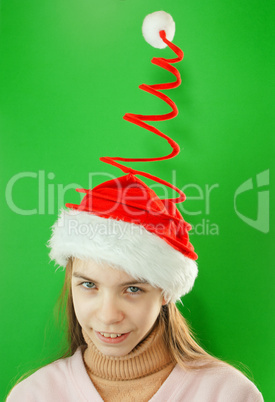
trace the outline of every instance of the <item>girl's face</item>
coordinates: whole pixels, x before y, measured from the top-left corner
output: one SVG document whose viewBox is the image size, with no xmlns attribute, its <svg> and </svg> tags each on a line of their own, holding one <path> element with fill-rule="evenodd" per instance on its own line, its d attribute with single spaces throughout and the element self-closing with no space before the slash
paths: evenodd
<svg viewBox="0 0 275 402">
<path fill-rule="evenodd" d="M 113 268 L 107 264 L 99 264 L 92 260 L 86 261 L 74 258 L 72 274 L 72 289 L 73 303 L 77 319 L 80 325 L 101 353 L 110 356 L 124 356 L 131 352 L 135 347 L 139 343 L 149 334 L 160 312 L 161 306 L 166 303 L 159 288 L 155 288 L 147 283 L 137 281 L 132 277 L 126 273 Z M 122 336 L 115 337 L 118 334 Z"/>
</svg>

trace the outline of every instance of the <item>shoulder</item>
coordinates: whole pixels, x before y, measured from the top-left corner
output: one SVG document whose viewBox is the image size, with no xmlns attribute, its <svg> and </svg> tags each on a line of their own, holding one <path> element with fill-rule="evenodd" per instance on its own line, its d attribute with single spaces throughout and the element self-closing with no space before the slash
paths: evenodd
<svg viewBox="0 0 275 402">
<path fill-rule="evenodd" d="M 237 402 L 262 402 L 263 398 L 256 386 L 243 374 L 232 366 L 225 364 L 224 363 L 211 368 L 192 369 L 185 371 L 177 365 L 175 372 L 175 381 L 180 381 L 181 386 L 179 387 L 180 391 L 179 392 L 186 396 L 188 391 L 190 398 L 185 400 L 202 400 L 206 401 Z"/>
<path fill-rule="evenodd" d="M 51 400 L 52 401 L 60 400 L 57 395 L 64 397 L 64 393 L 71 397 L 65 400 L 71 401 L 77 391 L 75 383 L 74 375 L 72 375 L 72 371 L 78 371 L 85 370 L 82 357 L 81 349 L 79 348 L 73 356 L 58 360 L 38 370 L 33 374 L 15 386 L 10 393 L 7 399 L 7 402 L 24 402 L 40 401 L 42 402 Z"/>
</svg>

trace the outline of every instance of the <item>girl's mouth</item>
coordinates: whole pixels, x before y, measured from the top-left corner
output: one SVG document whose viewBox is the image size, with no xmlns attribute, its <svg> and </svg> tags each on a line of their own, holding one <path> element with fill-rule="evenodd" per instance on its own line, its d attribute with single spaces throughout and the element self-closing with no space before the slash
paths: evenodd
<svg viewBox="0 0 275 402">
<path fill-rule="evenodd" d="M 117 334 L 103 333 L 95 331 L 96 336 L 102 341 L 105 343 L 114 344 L 116 344 L 122 342 L 127 338 L 130 333 L 130 332 L 122 334 Z"/>
</svg>

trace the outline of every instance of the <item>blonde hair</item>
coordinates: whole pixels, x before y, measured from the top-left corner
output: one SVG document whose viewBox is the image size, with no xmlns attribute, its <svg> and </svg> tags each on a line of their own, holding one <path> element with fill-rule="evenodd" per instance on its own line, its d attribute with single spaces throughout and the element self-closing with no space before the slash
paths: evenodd
<svg viewBox="0 0 275 402">
<path fill-rule="evenodd" d="M 224 363 L 209 354 L 196 342 L 192 333 L 186 321 L 174 303 L 170 302 L 162 307 L 158 319 L 160 326 L 164 327 L 164 341 L 174 362 L 186 369 L 194 369 L 204 367 L 211 367 L 218 364 Z M 69 259 L 66 269 L 64 285 L 60 297 L 59 302 L 61 308 L 60 313 L 61 318 L 65 316 L 66 322 L 63 323 L 67 331 L 67 342 L 68 346 L 66 351 L 64 352 L 63 357 L 71 356 L 79 346 L 86 344 L 82 334 L 81 327 L 77 320 L 74 309 L 73 304 L 71 288 L 72 259 Z"/>
</svg>

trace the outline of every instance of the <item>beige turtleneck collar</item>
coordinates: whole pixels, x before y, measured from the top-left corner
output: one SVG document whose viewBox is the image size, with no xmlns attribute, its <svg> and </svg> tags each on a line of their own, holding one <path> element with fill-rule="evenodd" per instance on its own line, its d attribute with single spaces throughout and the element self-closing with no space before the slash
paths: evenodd
<svg viewBox="0 0 275 402">
<path fill-rule="evenodd" d="M 171 363 L 172 360 L 163 340 L 163 333 L 164 329 L 158 324 L 156 324 L 150 334 L 129 353 L 128 355 L 120 357 L 115 357 L 103 355 L 96 347 L 87 334 L 83 331 L 84 338 L 88 346 L 84 353 L 84 361 L 89 372 L 101 378 L 112 380 L 127 380 L 140 378 L 159 371 Z"/>
<path fill-rule="evenodd" d="M 104 401 L 113 402 L 128 402 L 134 400 L 141 402 L 149 401 L 150 399 L 157 391 L 169 375 L 175 366 L 164 342 L 163 337 L 164 328 L 157 323 L 149 335 L 132 350 L 128 355 L 120 357 L 115 357 L 103 355 L 96 347 L 87 334 L 83 330 L 83 335 L 88 347 L 85 349 L 83 357 L 87 372 L 97 390 Z"/>
</svg>

